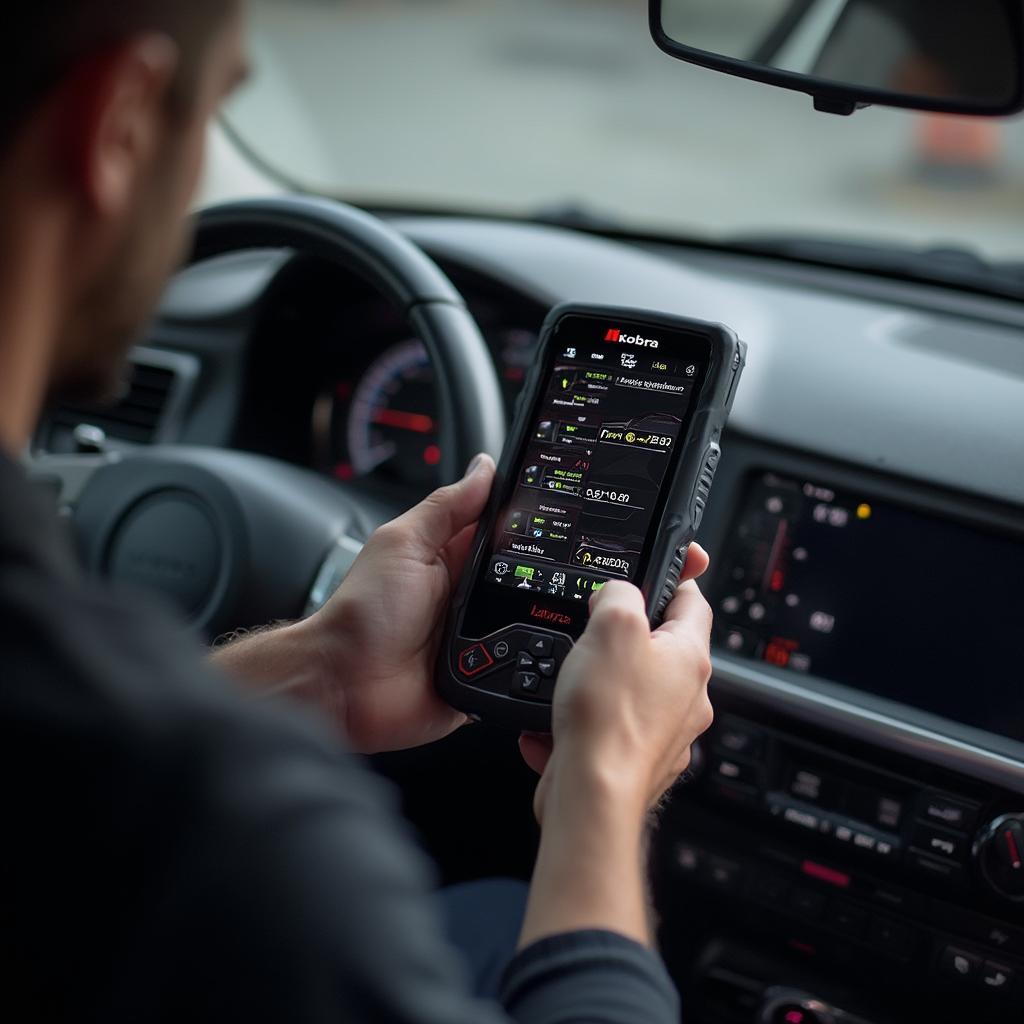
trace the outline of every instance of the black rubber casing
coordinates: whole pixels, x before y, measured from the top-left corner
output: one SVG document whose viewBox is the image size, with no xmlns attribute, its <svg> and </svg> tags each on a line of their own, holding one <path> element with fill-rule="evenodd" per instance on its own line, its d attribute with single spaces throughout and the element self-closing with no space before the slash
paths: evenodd
<svg viewBox="0 0 1024 1024">
<path fill-rule="evenodd" d="M 720 443 L 746 359 L 746 346 L 725 326 L 645 310 L 564 303 L 553 310 L 545 321 L 537 354 L 517 402 L 514 421 L 504 447 L 491 497 L 480 523 L 467 565 L 449 610 L 437 667 L 438 691 L 452 706 L 476 718 L 518 730 L 550 732 L 551 702 L 522 698 L 472 685 L 456 675 L 458 648 L 468 640 L 459 636 L 466 604 L 480 568 L 488 556 L 496 518 L 508 497 L 509 479 L 528 430 L 539 389 L 544 386 L 550 345 L 556 341 L 556 325 L 566 316 L 587 316 L 702 335 L 712 343 L 709 370 L 694 406 L 690 425 L 673 479 L 666 481 L 669 494 L 660 519 L 652 524 L 656 540 L 643 577 L 636 582 L 643 592 L 652 627 L 658 624 L 677 587 L 687 548 L 699 529 L 721 453 Z M 509 623 L 529 633 L 542 632 L 535 623 Z"/>
</svg>

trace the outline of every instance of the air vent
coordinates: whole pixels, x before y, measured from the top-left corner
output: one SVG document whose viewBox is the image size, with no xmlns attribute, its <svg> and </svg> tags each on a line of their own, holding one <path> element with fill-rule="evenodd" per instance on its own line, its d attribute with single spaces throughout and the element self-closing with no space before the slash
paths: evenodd
<svg viewBox="0 0 1024 1024">
<path fill-rule="evenodd" d="M 154 350 L 137 349 L 130 358 L 128 387 L 123 396 L 111 405 L 62 405 L 53 410 L 42 425 L 37 446 L 48 453 L 61 454 L 75 451 L 74 431 L 83 424 L 101 429 L 110 441 L 131 445 L 147 445 L 176 439 L 179 414 L 198 369 L 198 362 L 191 357 Z"/>
</svg>

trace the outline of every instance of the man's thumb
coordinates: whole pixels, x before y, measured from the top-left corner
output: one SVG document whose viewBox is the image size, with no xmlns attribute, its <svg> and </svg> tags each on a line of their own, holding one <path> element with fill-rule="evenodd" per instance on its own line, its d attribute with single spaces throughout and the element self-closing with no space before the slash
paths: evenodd
<svg viewBox="0 0 1024 1024">
<path fill-rule="evenodd" d="M 466 527 L 478 521 L 486 505 L 494 482 L 495 464 L 490 455 L 480 454 L 471 461 L 463 478 L 455 483 L 438 489 L 402 517 L 398 522 L 408 527 L 426 552 L 433 554 L 443 548 Z"/>
</svg>

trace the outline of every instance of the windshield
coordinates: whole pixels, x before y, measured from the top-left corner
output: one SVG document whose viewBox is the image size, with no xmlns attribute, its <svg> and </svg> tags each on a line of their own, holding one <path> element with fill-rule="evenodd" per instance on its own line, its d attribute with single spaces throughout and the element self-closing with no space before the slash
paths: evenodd
<svg viewBox="0 0 1024 1024">
<path fill-rule="evenodd" d="M 872 107 L 847 118 L 815 113 L 807 97 L 691 67 L 659 53 L 648 35 L 646 0 L 256 0 L 252 7 L 257 77 L 229 110 L 228 123 L 263 162 L 297 185 L 372 205 L 556 217 L 580 214 L 625 230 L 720 240 L 763 234 L 920 246 L 960 246 L 994 260 L 1020 259 L 1024 253 L 1024 124 L 1020 121 L 966 121 Z M 724 0 L 705 0 L 709 23 L 722 16 Z"/>
</svg>

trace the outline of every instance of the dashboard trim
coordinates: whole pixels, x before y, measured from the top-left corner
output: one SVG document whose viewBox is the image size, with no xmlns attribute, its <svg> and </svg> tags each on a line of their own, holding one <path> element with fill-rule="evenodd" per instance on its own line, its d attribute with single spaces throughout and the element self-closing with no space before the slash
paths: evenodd
<svg viewBox="0 0 1024 1024">
<path fill-rule="evenodd" d="M 909 721 L 901 721 L 887 714 L 784 679 L 772 672 L 716 651 L 713 655 L 715 686 L 724 692 L 757 704 L 766 704 L 766 695 L 771 697 L 771 710 L 788 714 L 805 722 L 853 737 L 1013 791 L 1024 793 L 1024 761 L 948 736 Z"/>
<path fill-rule="evenodd" d="M 201 362 L 195 355 L 179 352 L 172 352 L 149 345 L 135 347 L 128 357 L 130 362 L 136 366 L 158 368 L 174 373 L 174 379 L 151 444 L 170 443 L 177 440 L 184 429 L 188 406 L 201 374 Z"/>
<path fill-rule="evenodd" d="M 910 285 L 883 302 L 772 280 L 738 280 L 622 242 L 542 226 L 420 216 L 393 221 L 437 259 L 470 266 L 537 298 L 647 307 L 729 325 L 749 344 L 747 371 L 731 417 L 732 426 L 778 446 L 812 451 L 820 456 L 1012 505 L 1024 504 L 1024 474 L 1012 470 L 1020 463 L 1016 439 L 1024 434 L 1024 379 L 1013 372 L 1020 339 L 1017 326 L 977 320 L 971 313 L 978 308 L 977 296 L 965 295 L 962 315 L 929 313 L 919 308 L 935 287 Z M 958 416 L 936 416 L 936 410 L 954 409 Z M 870 415 L 865 415 L 865 395 L 870 397 Z M 948 302 L 959 296 L 949 288 Z"/>
</svg>

